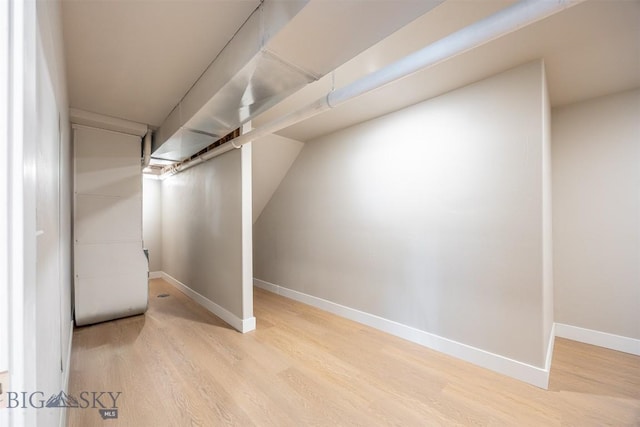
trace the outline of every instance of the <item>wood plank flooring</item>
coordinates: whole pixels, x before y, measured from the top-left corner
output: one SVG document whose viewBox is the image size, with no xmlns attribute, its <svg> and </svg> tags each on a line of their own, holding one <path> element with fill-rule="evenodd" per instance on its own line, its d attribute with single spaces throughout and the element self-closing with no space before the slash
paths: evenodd
<svg viewBox="0 0 640 427">
<path fill-rule="evenodd" d="M 483 425 L 532 426 L 640 426 L 640 357 L 561 339 L 556 340 L 549 391 L 545 391 L 308 306 L 259 289 L 255 290 L 254 312 L 257 318 L 257 330 L 244 335 L 235 331 L 166 282 L 158 279 L 151 281 L 149 311 L 144 315 L 76 329 L 74 333 L 69 391 L 75 397 L 83 391 L 109 391 L 122 393 L 117 400 L 118 418 L 103 420 L 97 409 L 69 408 L 69 425 L 78 427 L 107 426 L 417 426 Z"/>
</svg>

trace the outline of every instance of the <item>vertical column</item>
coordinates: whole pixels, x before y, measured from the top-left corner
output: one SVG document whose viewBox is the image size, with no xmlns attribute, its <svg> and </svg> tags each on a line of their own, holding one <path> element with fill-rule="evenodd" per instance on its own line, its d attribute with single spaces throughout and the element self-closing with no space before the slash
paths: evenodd
<svg viewBox="0 0 640 427">
<path fill-rule="evenodd" d="M 552 181 L 551 158 L 551 110 L 544 62 L 541 62 L 542 88 L 542 175 L 542 293 L 542 317 L 543 327 L 542 332 L 544 365 L 545 371 L 550 372 L 554 340 L 554 296 L 552 218 Z"/>
<path fill-rule="evenodd" d="M 9 375 L 2 373 L 9 370 L 9 350 L 10 346 L 8 328 L 9 318 L 8 314 L 9 304 L 9 276 L 8 272 L 9 262 L 8 221 L 9 210 L 7 185 L 0 185 L 0 389 L 0 425 L 8 425 L 8 412 L 2 410 L 7 404 L 8 381 Z M 8 125 L 9 103 L 8 90 L 10 86 L 9 73 L 9 2 L 2 2 L 0 6 L 0 140 L 4 143 L 0 144 L 0 182 L 9 183 L 10 177 L 7 160 L 9 157 L 8 142 L 10 138 Z"/>
<path fill-rule="evenodd" d="M 9 211 L 7 185 L 0 185 L 0 372 L 8 370 L 8 350 L 9 346 L 8 325 L 8 285 L 9 281 L 8 270 L 8 215 Z M 0 6 L 0 140 L 9 142 L 8 118 L 9 108 L 8 88 L 10 87 L 9 74 L 9 2 L 2 2 Z M 0 169 L 2 176 L 1 182 L 9 183 L 9 172 L 7 160 L 9 155 L 8 144 L 4 143 L 0 145 Z M 3 395 L 0 393 L 0 408 L 2 408 Z M 5 418 L 0 412 L 0 425 Z"/>
<path fill-rule="evenodd" d="M 252 209 L 252 143 L 241 146 L 241 185 L 242 221 L 241 225 L 242 243 L 242 333 L 247 332 L 255 329 L 255 318 L 253 315 L 253 232 Z M 242 132 L 248 132 L 251 128 L 251 122 L 243 125 Z"/>
</svg>

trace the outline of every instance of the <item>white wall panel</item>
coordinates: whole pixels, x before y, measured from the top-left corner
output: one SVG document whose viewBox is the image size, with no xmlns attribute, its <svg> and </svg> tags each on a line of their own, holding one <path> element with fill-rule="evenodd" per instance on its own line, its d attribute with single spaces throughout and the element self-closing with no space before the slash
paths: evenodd
<svg viewBox="0 0 640 427">
<path fill-rule="evenodd" d="M 140 152 L 140 137 L 115 132 L 80 126 L 75 127 L 75 169 L 76 175 L 75 192 L 81 194 L 86 194 L 120 196 L 124 197 L 129 196 L 140 197 L 141 187 Z"/>
<path fill-rule="evenodd" d="M 36 227 L 38 236 L 36 242 L 36 312 L 37 336 L 36 347 L 38 351 L 37 360 L 37 374 L 36 379 L 39 390 L 46 394 L 59 392 L 62 383 L 63 349 L 62 336 L 63 318 L 68 318 L 68 313 L 63 313 L 61 304 L 62 284 L 60 280 L 61 256 L 60 243 L 60 205 L 62 201 L 60 195 L 60 136 L 58 109 L 51 79 L 40 46 L 38 46 L 38 120 L 36 206 Z M 59 411 L 48 409 L 37 413 L 39 425 L 54 425 L 59 419 Z M 68 323 L 63 326 L 69 329 Z"/>
<path fill-rule="evenodd" d="M 67 110 L 66 87 L 61 41 L 62 32 L 58 1 L 24 2 L 3 2 L 0 6 L 0 129 L 0 138 L 7 137 L 2 145 L 4 181 L 0 194 L 2 206 L 0 210 L 0 239 L 2 247 L 0 251 L 0 312 L 0 371 L 10 370 L 10 386 L 3 391 L 59 391 L 66 388 L 71 325 L 70 295 L 71 285 L 71 253 L 70 212 L 71 203 L 70 144 Z M 59 426 L 65 423 L 64 410 L 42 408 L 0 412 L 0 425 L 23 426 Z"/>
<path fill-rule="evenodd" d="M 81 325 L 90 324 L 138 314 L 147 310 L 147 288 L 137 285 L 142 282 L 147 283 L 147 272 L 139 268 L 135 270 L 117 270 L 108 275 L 87 277 L 81 277 L 76 280 L 75 296 L 76 300 L 76 317 Z"/>
<path fill-rule="evenodd" d="M 233 150 L 162 181 L 162 270 L 169 275 L 203 297 L 236 316 L 238 324 L 253 319 L 252 301 L 245 300 L 245 296 L 252 293 L 251 280 L 251 250 L 245 244 L 251 245 L 251 196 L 242 192 L 251 191 L 251 155 L 248 146 L 246 150 Z M 247 210 L 243 214 L 243 200 Z"/>
<path fill-rule="evenodd" d="M 76 198 L 76 217 L 83 219 L 76 224 L 75 233 L 75 239 L 79 243 L 134 241 L 142 241 L 142 226 L 137 220 L 132 220 L 132 216 L 139 216 L 142 209 L 142 201 L 140 196 L 116 197 L 110 196 L 78 194 Z"/>
<path fill-rule="evenodd" d="M 582 102 L 553 110 L 553 198 L 555 306 L 556 322 L 577 327 L 640 340 L 640 89 Z"/>
<path fill-rule="evenodd" d="M 111 243 L 106 244 L 102 242 L 94 244 L 83 244 L 81 248 L 75 256 L 76 263 L 75 272 L 78 277 L 85 277 L 108 276 L 125 272 L 142 270 L 146 269 L 144 257 L 140 257 L 141 248 L 140 241 L 135 242 Z M 115 284 L 111 287 L 113 288 L 118 285 Z"/>
</svg>

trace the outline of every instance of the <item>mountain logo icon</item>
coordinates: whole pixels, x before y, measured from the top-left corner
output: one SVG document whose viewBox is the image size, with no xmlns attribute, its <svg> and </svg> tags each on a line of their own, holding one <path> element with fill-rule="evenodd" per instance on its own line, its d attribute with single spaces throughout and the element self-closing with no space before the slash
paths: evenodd
<svg viewBox="0 0 640 427">
<path fill-rule="evenodd" d="M 66 407 L 75 408 L 79 407 L 79 403 L 75 397 L 71 395 L 67 395 L 64 391 L 60 391 L 57 395 L 53 394 L 46 402 L 45 406 L 49 408 L 57 408 Z"/>
</svg>

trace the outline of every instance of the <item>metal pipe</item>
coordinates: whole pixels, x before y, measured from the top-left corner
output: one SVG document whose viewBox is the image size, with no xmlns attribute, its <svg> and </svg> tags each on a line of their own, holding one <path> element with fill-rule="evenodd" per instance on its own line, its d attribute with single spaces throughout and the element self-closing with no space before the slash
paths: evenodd
<svg viewBox="0 0 640 427">
<path fill-rule="evenodd" d="M 231 141 L 236 148 L 263 136 L 277 131 L 339 105 L 343 103 L 424 69 L 485 44 L 489 42 L 547 17 L 581 1 L 559 0 L 523 0 L 517 3 L 447 36 L 397 61 L 332 92 L 294 112 L 267 123 Z"/>
<path fill-rule="evenodd" d="M 561 11 L 585 0 L 522 0 L 517 3 L 457 31 L 407 56 L 345 86 L 329 93 L 325 96 L 291 113 L 285 115 L 252 130 L 219 147 L 239 148 L 243 145 L 264 136 L 275 132 L 335 107 L 347 101 L 434 65 L 473 49 Z M 213 152 L 204 154 L 208 159 L 217 155 Z M 180 166 L 183 170 L 189 167 L 188 163 Z"/>
<path fill-rule="evenodd" d="M 218 156 L 234 149 L 233 145 L 229 143 L 225 143 L 207 152 L 196 158 L 192 160 L 178 165 L 163 175 L 163 177 L 170 176 L 188 169 L 199 164 L 204 162 L 214 157 Z"/>
</svg>

